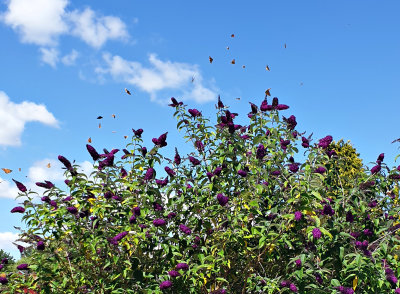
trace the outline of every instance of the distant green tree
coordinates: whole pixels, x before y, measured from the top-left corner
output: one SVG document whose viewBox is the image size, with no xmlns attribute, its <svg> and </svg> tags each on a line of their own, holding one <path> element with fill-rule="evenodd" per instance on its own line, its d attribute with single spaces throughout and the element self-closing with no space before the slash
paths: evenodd
<svg viewBox="0 0 400 294">
<path fill-rule="evenodd" d="M 0 261 L 4 259 L 5 258 L 9 259 L 8 260 L 8 264 L 14 264 L 15 262 L 15 260 L 13 256 L 7 252 L 2 249 L 0 249 Z"/>
</svg>

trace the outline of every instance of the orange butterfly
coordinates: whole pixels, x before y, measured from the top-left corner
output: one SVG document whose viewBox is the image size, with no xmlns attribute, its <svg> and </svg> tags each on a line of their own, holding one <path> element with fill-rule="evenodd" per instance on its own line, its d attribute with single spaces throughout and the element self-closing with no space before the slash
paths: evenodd
<svg viewBox="0 0 400 294">
<path fill-rule="evenodd" d="M 212 63 L 213 61 L 213 59 L 210 55 L 209 57 L 209 62 Z"/>
<path fill-rule="evenodd" d="M 234 58 L 231 62 L 231 64 L 235 64 L 235 60 Z"/>
<path fill-rule="evenodd" d="M 231 34 L 232 39 L 235 35 L 233 34 Z"/>
<path fill-rule="evenodd" d="M 128 136 L 124 136 L 124 137 L 126 140 Z"/>
<path fill-rule="evenodd" d="M 125 92 L 129 95 L 131 95 L 131 92 L 126 88 L 125 87 Z"/>
<path fill-rule="evenodd" d="M 11 173 L 13 171 L 11 169 L 3 168 L 1 169 L 7 174 Z"/>
<path fill-rule="evenodd" d="M 19 171 L 21 171 L 21 168 L 19 168 Z"/>
<path fill-rule="evenodd" d="M 101 123 L 99 123 L 99 128 L 101 128 Z"/>
<path fill-rule="evenodd" d="M 270 92 L 271 88 L 268 88 L 265 92 L 266 96 L 271 96 Z"/>
<path fill-rule="evenodd" d="M 88 139 L 88 143 L 92 143 L 92 140 L 90 136 Z"/>
<path fill-rule="evenodd" d="M 47 168 L 50 168 L 51 166 L 51 164 L 49 162 L 47 165 Z"/>
<path fill-rule="evenodd" d="M 270 69 L 268 65 L 266 65 L 266 70 L 270 71 Z"/>
<path fill-rule="evenodd" d="M 116 115 L 115 117 L 115 114 L 112 114 L 112 116 L 115 120 Z"/>
</svg>

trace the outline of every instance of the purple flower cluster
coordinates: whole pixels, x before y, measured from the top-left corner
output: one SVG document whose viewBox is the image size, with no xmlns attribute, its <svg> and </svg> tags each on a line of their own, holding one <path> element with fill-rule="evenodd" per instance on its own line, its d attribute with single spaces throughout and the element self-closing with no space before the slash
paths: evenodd
<svg viewBox="0 0 400 294">
<path fill-rule="evenodd" d="M 73 168 L 70 161 L 63 156 L 59 155 L 58 158 L 59 161 L 64 164 L 65 168 L 70 171 L 72 175 L 76 175 L 77 174 L 75 170 Z"/>
<path fill-rule="evenodd" d="M 323 167 L 319 167 L 313 171 L 316 173 L 322 174 L 326 172 L 326 169 Z"/>
<path fill-rule="evenodd" d="M 342 294 L 354 294 L 354 290 L 353 289 L 349 287 L 340 286 L 335 288 Z"/>
<path fill-rule="evenodd" d="M 153 138 L 152 141 L 155 145 L 161 147 L 159 148 L 167 146 L 167 142 L 166 141 L 168 132 L 165 133 L 161 135 L 157 138 Z"/>
<path fill-rule="evenodd" d="M 177 150 L 177 148 L 175 148 L 175 151 L 174 162 L 177 166 L 178 165 L 181 163 L 181 158 Z"/>
<path fill-rule="evenodd" d="M 171 281 L 167 280 L 162 282 L 161 282 L 159 286 L 161 290 L 167 289 L 171 287 L 173 286 L 171 285 L 173 285 Z"/>
<path fill-rule="evenodd" d="M 23 213 L 25 212 L 25 208 L 20 206 L 16 206 L 18 207 L 14 207 L 11 211 L 11 213 Z"/>
<path fill-rule="evenodd" d="M 297 163 L 291 163 L 293 164 L 289 164 L 289 171 L 293 172 L 291 173 L 296 173 L 299 169 L 299 164 Z"/>
<path fill-rule="evenodd" d="M 310 140 L 304 137 L 302 137 L 302 145 L 304 148 L 308 148 L 310 145 L 309 146 Z"/>
<path fill-rule="evenodd" d="M 93 159 L 95 161 L 99 159 L 100 157 L 99 153 L 95 150 L 95 148 L 88 144 L 87 143 L 86 147 L 89 153 Z"/>
<path fill-rule="evenodd" d="M 187 235 L 190 235 L 192 233 L 191 229 L 186 226 L 182 224 L 180 224 L 179 227 L 180 230 Z"/>
<path fill-rule="evenodd" d="M 331 144 L 333 139 L 332 136 L 329 135 L 319 140 L 318 147 L 320 147 L 324 149 L 325 149 Z"/>
<path fill-rule="evenodd" d="M 99 162 L 99 164 L 98 169 L 101 170 L 105 167 L 110 167 L 114 165 L 114 155 L 116 152 L 110 152 L 104 155 L 105 159 Z M 117 150 L 116 148 L 115 150 Z"/>
<path fill-rule="evenodd" d="M 179 102 L 173 97 L 171 97 L 172 104 L 167 105 L 173 107 L 177 107 L 183 104 L 183 102 Z"/>
<path fill-rule="evenodd" d="M 260 108 L 261 111 L 284 110 L 289 108 L 289 106 L 283 104 L 279 104 L 278 98 L 276 97 L 273 98 L 273 100 L 272 105 L 268 105 L 267 100 L 267 96 L 266 96 L 261 105 Z"/>
<path fill-rule="evenodd" d="M 157 219 L 153 220 L 153 225 L 156 227 L 164 226 L 166 225 L 166 221 L 162 219 Z"/>
<path fill-rule="evenodd" d="M 114 237 L 109 240 L 110 243 L 114 245 L 118 245 L 119 241 L 121 241 L 128 233 L 129 232 L 126 231 L 122 232 L 118 234 Z"/>
<path fill-rule="evenodd" d="M 135 136 L 139 138 L 141 138 L 142 132 L 143 134 L 143 129 L 140 129 L 136 130 L 132 128 L 132 130 Z"/>
<path fill-rule="evenodd" d="M 302 213 L 299 211 L 295 211 L 294 215 L 294 219 L 297 221 L 300 221 L 302 218 Z"/>
<path fill-rule="evenodd" d="M 333 216 L 335 213 L 335 212 L 329 204 L 325 204 L 323 210 L 322 209 L 322 214 L 325 215 Z"/>
<path fill-rule="evenodd" d="M 224 206 L 228 203 L 229 199 L 226 195 L 225 197 L 222 193 L 220 193 L 217 195 L 217 199 L 220 205 L 223 206 Z"/>
<path fill-rule="evenodd" d="M 296 261 L 295 259 L 295 263 L 298 268 L 300 268 L 302 265 L 301 259 L 297 259 Z"/>
<path fill-rule="evenodd" d="M 397 284 L 398 280 L 396 276 L 394 275 L 394 271 L 388 267 L 385 270 L 386 280 L 390 282 L 390 283 Z"/>
<path fill-rule="evenodd" d="M 256 157 L 257 159 L 261 160 L 265 157 L 266 153 L 266 151 L 265 147 L 261 144 L 259 144 L 258 148 L 257 146 Z"/>
<path fill-rule="evenodd" d="M 28 270 L 29 268 L 28 264 L 21 264 L 17 266 L 17 269 L 20 270 Z"/>
<path fill-rule="evenodd" d="M 174 177 L 176 175 L 175 171 L 170 168 L 170 167 L 167 166 L 164 168 L 168 175 L 172 177 Z"/>
<path fill-rule="evenodd" d="M 174 278 L 180 276 L 181 276 L 179 272 L 174 270 L 172 270 L 168 272 L 168 274 L 169 276 Z"/>
<path fill-rule="evenodd" d="M 196 140 L 195 142 L 195 146 L 198 151 L 200 152 L 204 151 L 204 147 L 203 143 L 199 140 Z"/>
<path fill-rule="evenodd" d="M 35 184 L 39 187 L 50 189 L 54 187 L 54 184 L 53 183 L 49 181 L 44 181 L 46 182 L 36 182 Z"/>
<path fill-rule="evenodd" d="M 237 174 L 238 173 L 241 177 L 246 177 L 247 176 L 247 172 L 244 170 L 238 170 Z"/>
<path fill-rule="evenodd" d="M 290 144 L 290 140 L 286 140 L 280 139 L 280 145 L 283 150 L 286 150 L 288 145 Z"/>
<path fill-rule="evenodd" d="M 292 115 L 288 118 L 283 117 L 283 120 L 287 123 L 287 127 L 289 130 L 293 130 L 296 126 L 297 125 L 296 118 L 294 115 Z"/>
<path fill-rule="evenodd" d="M 200 164 L 200 161 L 197 159 L 191 156 L 189 156 L 189 161 L 195 166 L 196 166 Z"/>
<path fill-rule="evenodd" d="M 185 271 L 189 270 L 189 267 L 187 263 L 178 263 L 176 266 L 176 270 L 181 270 Z"/>
<path fill-rule="evenodd" d="M 18 189 L 22 192 L 26 192 L 27 190 L 27 189 L 22 183 L 17 181 L 13 179 L 12 179 L 16 185 Z"/>
<path fill-rule="evenodd" d="M 296 285 L 287 280 L 285 280 L 280 283 L 281 288 L 286 288 L 288 287 L 292 292 L 297 293 L 298 291 L 297 287 L 295 286 Z"/>
<path fill-rule="evenodd" d="M 163 187 L 167 185 L 168 184 L 168 180 L 167 176 L 164 180 L 156 179 L 156 184 L 160 186 L 161 187 Z"/>
<path fill-rule="evenodd" d="M 148 168 L 145 174 L 144 179 L 145 181 L 149 181 L 149 180 L 153 179 L 155 172 L 155 170 L 154 169 L 150 167 L 151 168 Z"/>
<path fill-rule="evenodd" d="M 312 231 L 313 238 L 317 240 L 321 238 L 322 236 L 322 234 L 319 228 L 314 228 Z"/>
<path fill-rule="evenodd" d="M 188 111 L 192 116 L 193 118 L 198 117 L 202 116 L 201 115 L 201 111 L 200 113 L 197 109 L 188 109 Z"/>
</svg>

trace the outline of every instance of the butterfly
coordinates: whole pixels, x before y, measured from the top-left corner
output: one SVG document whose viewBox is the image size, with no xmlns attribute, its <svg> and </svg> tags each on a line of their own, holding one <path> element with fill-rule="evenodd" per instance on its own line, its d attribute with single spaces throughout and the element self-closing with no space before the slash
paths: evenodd
<svg viewBox="0 0 400 294">
<path fill-rule="evenodd" d="M 131 92 L 126 88 L 125 87 L 125 92 L 129 95 L 131 95 Z"/>
<path fill-rule="evenodd" d="M 270 69 L 268 65 L 266 65 L 266 70 L 269 71 L 270 71 Z"/>
<path fill-rule="evenodd" d="M 112 131 L 112 133 L 116 133 L 116 131 Z"/>
<path fill-rule="evenodd" d="M 124 137 L 126 140 L 128 136 L 125 135 Z"/>
<path fill-rule="evenodd" d="M 51 168 L 51 164 L 49 162 L 47 165 L 47 168 Z"/>
<path fill-rule="evenodd" d="M 231 62 L 231 64 L 235 64 L 235 60 L 234 58 Z"/>
<path fill-rule="evenodd" d="M 98 127 L 101 128 L 101 124 L 100 122 Z"/>
<path fill-rule="evenodd" d="M 92 140 L 90 136 L 88 139 L 88 143 L 92 143 Z"/>
<path fill-rule="evenodd" d="M 270 92 L 271 88 L 268 88 L 265 92 L 266 97 L 267 96 L 271 96 Z"/>
<path fill-rule="evenodd" d="M 242 65 L 243 70 L 246 66 L 244 65 Z"/>
<path fill-rule="evenodd" d="M 242 98 L 239 97 L 234 99 L 239 100 Z"/>
<path fill-rule="evenodd" d="M 195 79 L 194 75 L 191 80 L 192 84 L 193 83 Z"/>
<path fill-rule="evenodd" d="M 287 48 L 286 44 L 285 42 L 284 46 L 285 50 Z"/>
<path fill-rule="evenodd" d="M 226 48 L 228 51 L 230 49 L 228 45 Z"/>
<path fill-rule="evenodd" d="M 213 59 L 210 55 L 209 57 L 209 62 L 212 63 L 213 61 Z"/>
<path fill-rule="evenodd" d="M 21 168 L 19 168 L 20 173 L 21 172 Z"/>
<path fill-rule="evenodd" d="M 97 119 L 102 119 L 103 117 L 102 116 L 98 116 Z"/>
<path fill-rule="evenodd" d="M 392 143 L 392 144 L 396 142 L 400 142 L 400 138 L 397 139 L 390 143 Z"/>
<path fill-rule="evenodd" d="M 115 117 L 115 114 L 110 115 L 115 119 L 116 115 Z"/>
<path fill-rule="evenodd" d="M 11 173 L 13 171 L 11 169 L 3 168 L 1 169 L 7 174 Z"/>
<path fill-rule="evenodd" d="M 231 37 L 234 38 L 236 36 L 233 34 L 231 34 Z"/>
</svg>

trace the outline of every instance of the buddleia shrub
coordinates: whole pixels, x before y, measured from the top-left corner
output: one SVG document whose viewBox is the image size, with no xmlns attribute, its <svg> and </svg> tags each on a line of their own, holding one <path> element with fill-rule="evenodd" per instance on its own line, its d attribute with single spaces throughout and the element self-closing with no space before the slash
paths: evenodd
<svg viewBox="0 0 400 294">
<path fill-rule="evenodd" d="M 192 148 L 190 154 L 163 154 L 168 133 L 158 134 L 149 142 L 142 142 L 142 129 L 134 130 L 131 142 L 121 151 L 117 149 L 100 153 L 91 145 L 86 147 L 93 160 L 94 171 L 89 175 L 78 172 L 78 167 L 62 156 L 58 157 L 65 167 L 66 189 L 59 188 L 49 181 L 36 184 L 44 190 L 40 195 L 25 188 L 22 183 L 16 181 L 22 206 L 14 208 L 12 213 L 21 213 L 26 229 L 21 231 L 21 239 L 30 245 L 30 264 L 19 264 L 16 272 L 6 272 L 1 282 L 4 293 L 17 293 L 27 289 L 41 293 L 295 293 L 400 293 L 398 257 L 399 239 L 398 205 L 400 168 L 388 168 L 381 153 L 372 168 L 364 167 L 353 177 L 343 175 L 347 162 L 331 145 L 333 139 L 330 135 L 313 141 L 312 137 L 298 131 L 296 117 L 281 115 L 290 108 L 275 97 L 270 105 L 265 97 L 260 106 L 250 103 L 250 113 L 243 115 L 248 125 L 238 125 L 238 113 L 231 113 L 219 98 L 217 108 L 217 120 L 213 123 L 197 109 L 189 109 L 173 97 L 171 105 L 178 129 Z"/>
</svg>

